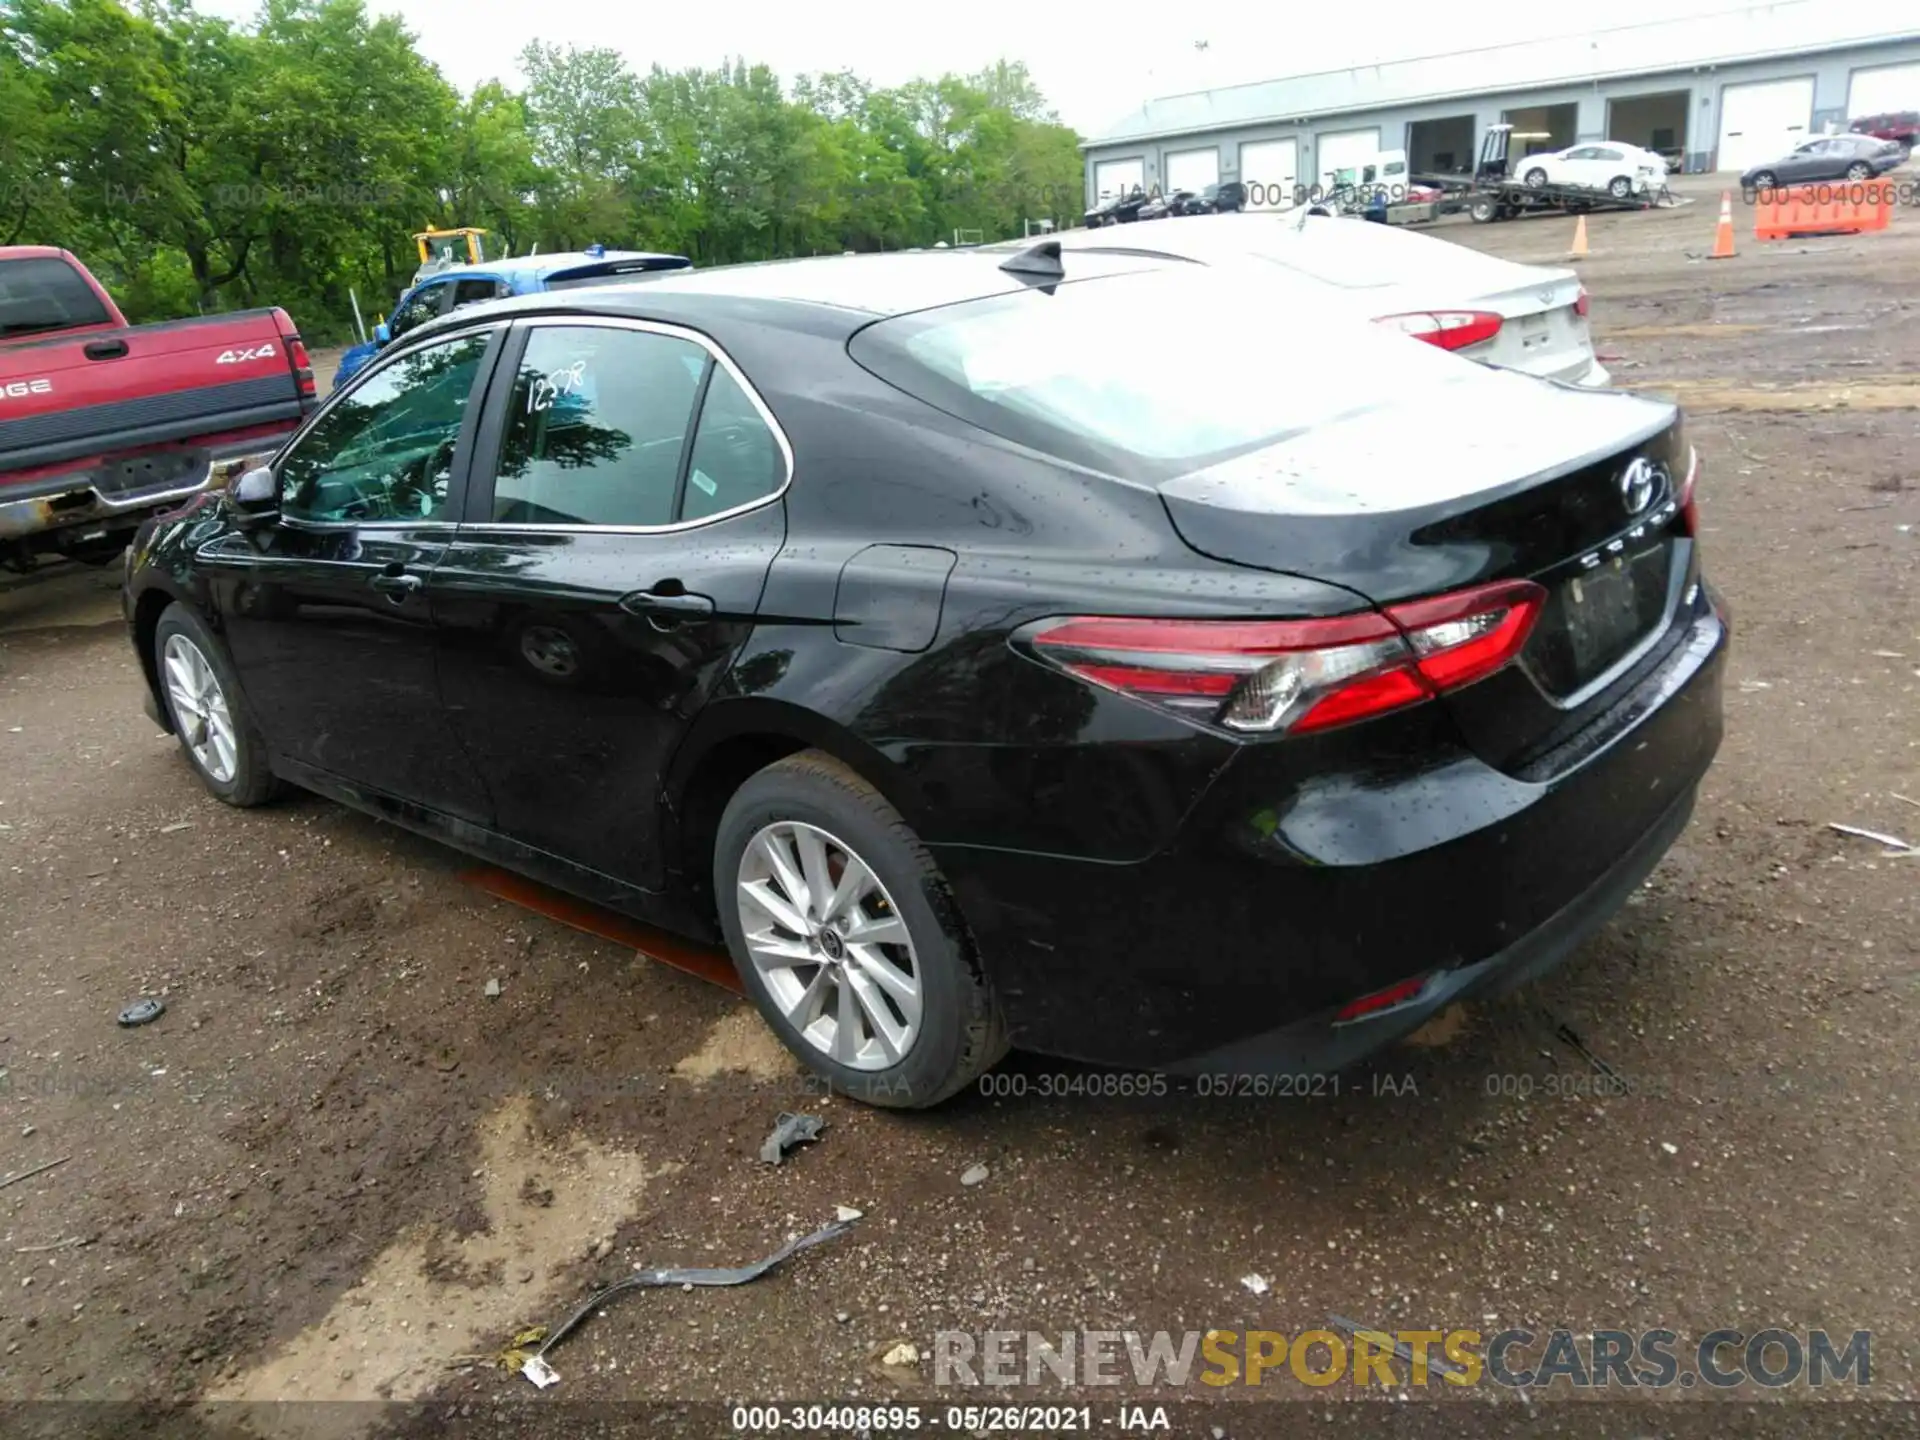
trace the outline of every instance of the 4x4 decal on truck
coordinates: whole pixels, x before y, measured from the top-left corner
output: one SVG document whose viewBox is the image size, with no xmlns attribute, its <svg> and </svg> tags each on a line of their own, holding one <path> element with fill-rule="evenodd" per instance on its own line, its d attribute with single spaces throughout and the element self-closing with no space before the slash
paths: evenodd
<svg viewBox="0 0 1920 1440">
<path fill-rule="evenodd" d="M 256 347 L 224 351 L 217 357 L 216 364 L 235 364 L 272 356 L 276 353 L 276 347 L 270 343 Z"/>
</svg>

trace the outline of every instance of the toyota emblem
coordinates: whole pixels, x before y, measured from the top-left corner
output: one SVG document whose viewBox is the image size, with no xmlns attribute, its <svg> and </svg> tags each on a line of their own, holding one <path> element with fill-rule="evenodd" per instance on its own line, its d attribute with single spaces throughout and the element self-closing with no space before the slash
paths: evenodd
<svg viewBox="0 0 1920 1440">
<path fill-rule="evenodd" d="M 1618 482 L 1624 507 L 1628 516 L 1637 516 L 1646 510 L 1652 502 L 1665 474 L 1663 467 L 1643 456 L 1635 458 L 1622 472 Z"/>
</svg>

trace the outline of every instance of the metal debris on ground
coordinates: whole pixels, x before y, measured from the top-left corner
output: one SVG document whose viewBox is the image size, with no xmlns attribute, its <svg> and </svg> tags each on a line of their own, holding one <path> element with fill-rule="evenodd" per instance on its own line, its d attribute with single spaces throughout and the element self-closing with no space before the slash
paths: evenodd
<svg viewBox="0 0 1920 1440">
<path fill-rule="evenodd" d="M 1266 1278 L 1256 1273 L 1250 1273 L 1240 1278 L 1240 1282 L 1243 1287 L 1256 1296 L 1264 1295 L 1269 1292 L 1270 1286 Z"/>
<path fill-rule="evenodd" d="M 855 1207 L 840 1204 L 836 1209 L 836 1219 L 845 1222 L 852 1222 L 862 1218 L 864 1212 Z"/>
<path fill-rule="evenodd" d="M 483 988 L 483 995 L 490 999 L 498 998 L 502 993 L 502 984 L 497 978 L 489 978 Z"/>
<path fill-rule="evenodd" d="M 1892 798 L 1911 806 L 1920 807 L 1920 800 L 1915 800 L 1897 792 L 1889 792 Z"/>
<path fill-rule="evenodd" d="M 1892 835 L 1867 829 L 1834 822 L 1828 822 L 1828 828 L 1840 833 L 1874 841 L 1901 853 L 1911 853 L 1917 848 L 1905 840 Z"/>
<path fill-rule="evenodd" d="M 554 1329 L 540 1340 L 538 1348 L 521 1360 L 520 1371 L 539 1388 L 546 1388 L 560 1380 L 545 1357 L 601 1305 L 620 1293 L 643 1288 L 684 1287 L 731 1287 L 757 1280 L 800 1251 L 835 1238 L 852 1229 L 851 1222 L 836 1220 L 816 1231 L 792 1240 L 762 1260 L 737 1268 L 698 1267 L 640 1270 L 595 1293 Z M 529 1329 L 516 1338 L 516 1349 L 522 1339 L 530 1343 L 535 1332 Z M 516 1354 L 514 1349 L 502 1353 L 502 1361 Z"/>
<path fill-rule="evenodd" d="M 760 1148 L 760 1159 L 767 1163 L 777 1165 L 782 1163 L 787 1152 L 800 1144 L 816 1140 L 825 1128 L 825 1123 L 816 1116 L 784 1112 L 777 1117 L 775 1126 Z"/>
<path fill-rule="evenodd" d="M 881 1358 L 881 1364 L 890 1367 L 904 1367 L 918 1365 L 921 1359 L 917 1346 L 909 1340 L 901 1340 L 890 1347 Z"/>
<path fill-rule="evenodd" d="M 989 1168 L 984 1164 L 976 1163 L 963 1171 L 960 1177 L 960 1185 L 970 1188 L 985 1182 L 990 1176 Z"/>
<path fill-rule="evenodd" d="M 1381 1350 L 1409 1364 L 1413 1364 L 1415 1358 L 1409 1346 L 1383 1331 L 1361 1325 L 1353 1320 L 1334 1314 L 1329 1314 L 1328 1318 L 1331 1324 L 1357 1339 L 1364 1339 Z M 1444 1374 L 1465 1374 L 1448 1362 L 1428 1356 L 1426 1364 L 1432 1369 Z"/>
<path fill-rule="evenodd" d="M 1593 1071 L 1610 1079 L 1619 1079 L 1618 1072 L 1608 1063 L 1592 1052 L 1573 1029 L 1544 1008 L 1540 1008 L 1538 1012 L 1540 1017 L 1549 1027 L 1557 1038 L 1587 1061 Z"/>
<path fill-rule="evenodd" d="M 15 1247 L 15 1254 L 31 1254 L 44 1253 L 82 1246 L 89 1244 L 92 1237 L 82 1236 L 73 1236 L 50 1243 Z"/>
<path fill-rule="evenodd" d="M 24 1171 L 0 1179 L 0 1190 L 67 1163 L 72 1158 L 69 1154 Z"/>
<path fill-rule="evenodd" d="M 166 1007 L 164 1001 L 157 998 L 148 997 L 132 1003 L 121 1010 L 117 1018 L 119 1026 L 133 1028 L 150 1023 L 164 1014 Z"/>
</svg>

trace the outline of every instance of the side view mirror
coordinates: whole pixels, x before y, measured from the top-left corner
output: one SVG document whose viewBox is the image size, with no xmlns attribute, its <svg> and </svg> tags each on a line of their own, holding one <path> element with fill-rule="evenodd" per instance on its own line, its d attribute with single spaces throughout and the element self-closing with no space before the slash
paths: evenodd
<svg viewBox="0 0 1920 1440">
<path fill-rule="evenodd" d="M 279 489 L 278 480 L 271 468 L 262 466 L 244 472 L 232 481 L 227 492 L 230 503 L 239 514 L 243 525 L 266 523 L 274 519 L 278 509 Z"/>
<path fill-rule="evenodd" d="M 375 342 L 379 345 L 384 345 L 390 342 L 392 336 L 389 324 L 385 322 L 380 322 L 375 327 L 374 336 Z"/>
</svg>

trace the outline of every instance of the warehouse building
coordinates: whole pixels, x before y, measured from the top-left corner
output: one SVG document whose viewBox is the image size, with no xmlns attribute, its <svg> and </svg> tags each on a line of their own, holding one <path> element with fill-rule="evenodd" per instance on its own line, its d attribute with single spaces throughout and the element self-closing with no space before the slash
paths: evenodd
<svg viewBox="0 0 1920 1440">
<path fill-rule="evenodd" d="M 1216 181 L 1243 180 L 1254 203 L 1269 208 L 1382 150 L 1406 149 L 1412 173 L 1471 173 L 1488 125 L 1512 123 L 1516 156 L 1607 139 L 1683 156 L 1687 171 L 1738 170 L 1778 155 L 1810 134 L 1845 129 L 1853 116 L 1920 108 L 1920 29 L 1895 29 L 1895 12 L 1809 0 L 1787 2 L 1324 72 L 1155 99 L 1099 137 L 1083 143 L 1089 206 L 1120 193 L 1196 190 Z"/>
</svg>

